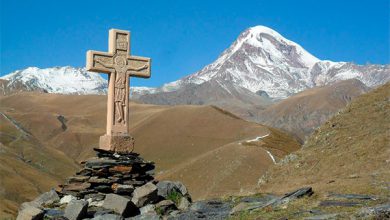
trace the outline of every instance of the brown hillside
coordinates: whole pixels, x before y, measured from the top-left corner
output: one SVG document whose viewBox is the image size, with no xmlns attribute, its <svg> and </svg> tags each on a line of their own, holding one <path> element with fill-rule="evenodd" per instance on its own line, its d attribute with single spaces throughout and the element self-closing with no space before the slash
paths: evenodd
<svg viewBox="0 0 390 220">
<path fill-rule="evenodd" d="M 347 108 L 320 127 L 308 140 L 302 149 L 296 152 L 297 159 L 281 165 L 272 166 L 267 175 L 262 178 L 266 183 L 260 186 L 261 191 L 281 192 L 307 185 L 313 186 L 314 190 L 320 194 L 328 192 L 372 194 L 381 195 L 388 198 L 390 197 L 389 187 L 390 179 L 390 107 L 389 103 L 390 97 L 390 83 L 375 90 L 357 98 L 349 104 Z"/>
<path fill-rule="evenodd" d="M 340 110 L 344 108 L 352 99 L 368 91 L 368 88 L 363 83 L 356 79 L 349 80 L 341 81 L 331 85 L 309 89 L 288 98 L 273 105 L 258 113 L 257 121 L 264 124 L 284 130 L 298 137 L 303 142 L 312 132 Z"/>
<path fill-rule="evenodd" d="M 65 176 L 71 175 L 79 167 L 75 162 L 63 153 L 52 148 L 46 147 L 26 130 L 15 122 L 10 116 L 2 114 L 0 116 L 1 131 L 0 156 L 0 217 L 9 217 L 14 216 L 17 209 L 20 203 L 29 200 L 55 186 L 62 182 Z"/>
<path fill-rule="evenodd" d="M 130 107 L 131 126 L 130 130 L 136 141 L 135 151 L 140 153 L 146 159 L 156 161 L 158 176 L 162 178 L 167 174 L 174 179 L 181 180 L 188 185 L 191 193 L 195 195 L 195 199 L 202 197 L 219 196 L 229 193 L 240 193 L 241 189 L 253 188 L 264 171 L 273 163 L 265 149 L 269 150 L 277 160 L 286 154 L 299 148 L 299 144 L 292 138 L 279 131 L 254 123 L 248 122 L 220 109 L 210 106 L 158 106 L 132 103 Z M 37 93 L 20 93 L 1 97 L 1 111 L 16 122 L 46 149 L 54 151 L 66 156 L 64 160 L 47 161 L 42 166 L 47 167 L 56 166 L 66 161 L 64 166 L 73 167 L 68 169 L 71 174 L 76 170 L 73 160 L 80 161 L 94 155 L 92 148 L 98 146 L 98 138 L 105 132 L 106 96 L 93 96 L 61 95 Z M 48 190 L 50 186 L 55 186 L 59 179 L 61 181 L 70 174 L 59 173 L 58 178 L 44 184 L 36 183 L 43 190 Z M 207 184 L 215 185 L 205 193 L 199 191 L 203 188 L 197 188 L 195 183 L 207 177 Z M 267 138 L 240 146 L 236 144 L 265 134 L 270 134 Z M 6 141 L 8 128 L 1 126 L 1 141 L 6 147 L 10 147 Z M 10 192 L 13 184 L 1 182 L 1 186 L 5 193 Z M 203 158 L 207 158 L 212 166 L 204 167 L 197 167 Z M 192 170 L 196 179 L 187 178 L 193 174 L 187 172 L 183 173 L 181 167 Z M 225 172 L 221 175 L 221 169 L 229 164 L 233 172 Z M 24 195 L 28 200 L 39 193 L 34 192 Z M 2 167 L 0 172 L 11 168 L 14 163 L 10 163 L 6 167 Z M 217 152 L 221 160 L 216 160 L 211 155 Z M 42 175 L 37 174 L 36 179 L 48 179 Z M 41 150 L 36 147 L 32 152 L 38 154 Z M 20 135 L 21 131 L 16 129 L 14 136 Z M 25 149 L 26 144 L 19 144 L 20 149 Z M 18 200 L 10 199 L 16 204 L 25 199 Z M 49 153 L 43 157 L 56 158 Z M 25 155 L 26 159 L 31 159 L 29 155 Z M 24 181 L 31 182 L 27 177 Z M 234 163 L 229 162 L 234 159 Z"/>
</svg>

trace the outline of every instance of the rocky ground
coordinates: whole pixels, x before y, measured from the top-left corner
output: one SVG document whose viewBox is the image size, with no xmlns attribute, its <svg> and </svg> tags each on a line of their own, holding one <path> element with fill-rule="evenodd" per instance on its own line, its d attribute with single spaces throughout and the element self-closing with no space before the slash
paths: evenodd
<svg viewBox="0 0 390 220">
<path fill-rule="evenodd" d="M 174 210 L 187 210 L 191 202 L 191 198 L 185 186 L 179 182 L 163 181 L 157 182 L 154 178 L 154 163 L 144 160 L 135 153 L 120 154 L 96 149 L 97 156 L 81 163 L 85 166 L 73 176 L 68 178 L 65 184 L 60 185 L 60 189 L 47 192 L 42 194 L 31 202 L 26 202 L 21 205 L 17 218 L 21 220 L 28 219 L 67 219 L 71 220 L 86 219 L 119 219 L 131 217 L 148 219 L 153 218 L 158 218 L 169 213 Z"/>
<path fill-rule="evenodd" d="M 119 154 L 100 150 L 96 150 L 97 156 L 81 163 L 85 166 L 74 176 L 70 177 L 65 184 L 60 185 L 60 189 L 47 192 L 42 194 L 32 201 L 23 203 L 19 208 L 18 220 L 61 219 L 77 220 L 82 219 L 92 219 L 96 220 L 111 219 L 236 219 L 309 219 L 313 220 L 328 219 L 383 219 L 390 218 L 390 204 L 388 199 L 373 195 L 351 194 L 329 194 L 326 199 L 319 198 L 311 187 L 304 187 L 281 196 L 269 194 L 264 194 L 242 197 L 232 197 L 221 199 L 192 202 L 191 197 L 185 186 L 179 182 L 163 181 L 154 180 L 154 163 L 143 160 L 137 153 Z"/>
</svg>

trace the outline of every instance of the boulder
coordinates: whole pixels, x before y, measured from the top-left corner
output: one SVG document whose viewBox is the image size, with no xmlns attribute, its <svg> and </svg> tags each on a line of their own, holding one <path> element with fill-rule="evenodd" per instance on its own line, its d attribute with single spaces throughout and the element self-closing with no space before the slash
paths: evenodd
<svg viewBox="0 0 390 220">
<path fill-rule="evenodd" d="M 65 209 L 64 213 L 64 217 L 68 218 L 70 220 L 78 220 L 83 219 L 86 215 L 87 214 L 88 202 L 83 200 L 71 200 Z"/>
<path fill-rule="evenodd" d="M 153 183 L 149 182 L 149 183 L 135 189 L 133 193 L 133 197 L 131 201 L 138 207 L 141 207 L 147 204 L 155 202 L 158 200 L 157 187 Z"/>
<path fill-rule="evenodd" d="M 124 217 L 134 216 L 134 215 L 138 214 L 139 211 L 137 207 L 128 199 L 122 196 L 114 194 L 108 194 L 106 196 L 102 206 L 103 208 L 112 210 L 120 215 Z"/>
<path fill-rule="evenodd" d="M 360 210 L 358 214 L 359 217 L 364 218 L 373 218 L 373 220 L 375 216 L 375 219 L 386 219 L 390 218 L 390 202 L 386 203 L 377 205 L 373 207 L 365 207 Z"/>
<path fill-rule="evenodd" d="M 21 206 L 17 217 L 16 220 L 39 220 L 43 219 L 44 215 L 44 211 L 36 207 L 32 204 L 28 202 L 29 203 L 23 203 Z"/>
<path fill-rule="evenodd" d="M 166 181 L 162 181 L 158 183 L 157 182 L 158 194 L 160 196 L 166 198 L 168 198 L 168 194 L 169 195 L 174 191 L 179 192 L 180 194 L 189 198 L 189 194 L 187 188 L 180 182 Z"/>
<path fill-rule="evenodd" d="M 49 205 L 54 203 L 60 200 L 60 198 L 56 192 L 55 190 L 51 190 L 48 192 L 46 192 L 40 195 L 31 202 L 36 204 L 36 207 L 39 207 Z"/>
</svg>

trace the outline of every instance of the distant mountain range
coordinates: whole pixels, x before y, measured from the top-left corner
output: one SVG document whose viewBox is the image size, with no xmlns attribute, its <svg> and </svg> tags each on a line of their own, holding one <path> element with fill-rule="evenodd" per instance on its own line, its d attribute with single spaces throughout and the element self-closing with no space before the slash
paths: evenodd
<svg viewBox="0 0 390 220">
<path fill-rule="evenodd" d="M 358 65 L 348 62 L 335 62 L 324 60 L 319 60 L 296 43 L 287 39 L 275 31 L 265 26 L 256 26 L 247 29 L 239 35 L 235 42 L 219 56 L 217 60 L 195 73 L 173 82 L 166 84 L 159 88 L 139 87 L 132 87 L 134 97 L 148 103 L 163 104 L 220 104 L 236 102 L 239 104 L 244 103 L 259 103 L 269 99 L 283 99 L 309 88 L 331 84 L 338 81 L 349 79 L 358 79 L 369 87 L 376 87 L 390 80 L 390 65 Z M 5 87 L 12 88 L 22 84 L 26 90 L 39 90 L 51 93 L 74 94 L 105 94 L 107 90 L 107 81 L 96 73 L 89 73 L 83 68 L 75 68 L 67 66 L 42 69 L 34 67 L 16 71 L 0 78 L 7 81 Z"/>
<path fill-rule="evenodd" d="M 270 28 L 262 26 L 257 26 L 248 29 L 241 33 L 235 42 L 219 56 L 217 60 L 195 73 L 157 88 L 141 87 L 131 87 L 131 98 L 150 104 L 169 105 L 189 104 L 202 105 L 215 105 L 231 112 L 244 119 L 258 122 L 282 129 L 293 134 L 302 141 L 317 127 L 346 105 L 355 97 L 366 92 L 371 88 L 384 84 L 390 80 L 390 65 L 357 65 L 350 62 L 335 62 L 324 60 L 319 60 L 296 43 L 289 40 Z M 107 81 L 98 74 L 88 72 L 82 68 L 75 68 L 67 66 L 42 69 L 32 67 L 11 73 L 0 78 L 0 93 L 6 94 L 21 90 L 68 94 L 107 94 Z M 310 90 L 310 88 L 324 87 L 320 89 Z"/>
<path fill-rule="evenodd" d="M 57 67 L 42 69 L 35 67 L 31 67 L 13 72 L 5 76 L 1 77 L 1 79 L 6 80 L 6 86 L 9 89 L 16 88 L 23 88 L 24 90 L 33 91 L 37 90 L 49 93 L 70 94 L 105 94 L 107 91 L 107 81 L 98 74 L 90 73 L 83 68 L 76 68 L 68 66 L 63 67 Z"/>
</svg>

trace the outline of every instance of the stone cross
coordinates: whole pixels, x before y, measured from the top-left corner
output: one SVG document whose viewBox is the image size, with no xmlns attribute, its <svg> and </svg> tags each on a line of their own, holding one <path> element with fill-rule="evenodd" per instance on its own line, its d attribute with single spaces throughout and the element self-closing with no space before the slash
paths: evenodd
<svg viewBox="0 0 390 220">
<path fill-rule="evenodd" d="M 107 111 L 107 121 L 106 134 L 100 137 L 99 148 L 106 150 L 118 152 L 130 152 L 134 146 L 134 140 L 129 134 L 129 76 L 146 78 L 150 78 L 150 68 L 151 62 L 150 58 L 139 57 L 135 56 L 130 56 L 130 32 L 122 30 L 112 29 L 109 32 L 109 52 L 89 51 L 87 53 L 87 58 L 86 69 L 89 71 L 107 73 L 109 76 Z"/>
</svg>

